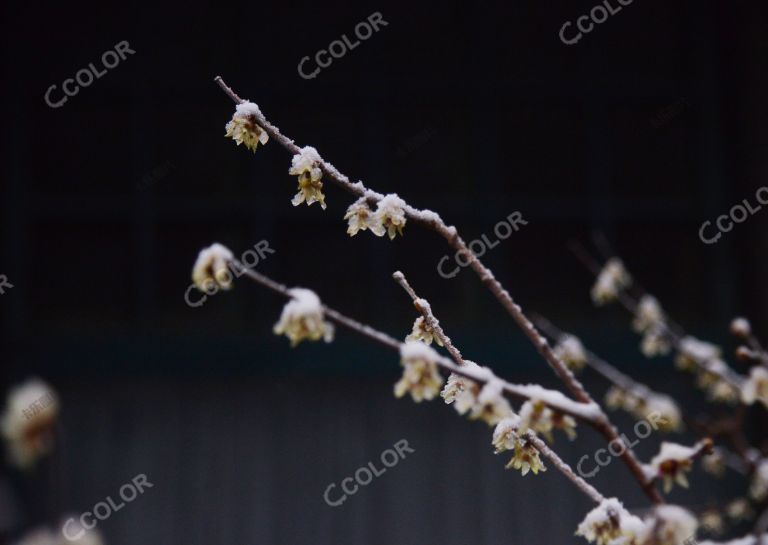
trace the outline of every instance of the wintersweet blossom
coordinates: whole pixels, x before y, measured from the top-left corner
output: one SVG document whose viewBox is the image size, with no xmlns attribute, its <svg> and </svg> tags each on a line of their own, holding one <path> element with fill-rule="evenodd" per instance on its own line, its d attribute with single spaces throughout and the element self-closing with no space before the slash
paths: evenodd
<svg viewBox="0 0 768 545">
<path fill-rule="evenodd" d="M 754 515 L 749 499 L 741 497 L 743 498 L 738 498 L 730 502 L 726 507 L 726 512 L 729 518 L 735 522 L 753 519 Z"/>
<path fill-rule="evenodd" d="M 291 346 L 295 346 L 304 339 L 316 341 L 322 338 L 326 342 L 332 342 L 334 331 L 333 325 L 325 320 L 323 309 L 320 299 L 312 290 L 301 288 L 293 288 L 288 291 L 292 298 L 283 308 L 280 319 L 273 329 L 274 333 L 280 335 L 284 334 L 291 340 Z"/>
<path fill-rule="evenodd" d="M 378 236 L 382 236 L 386 233 L 390 239 L 394 239 L 397 234 L 403 235 L 402 230 L 406 223 L 405 211 L 406 203 L 396 194 L 388 194 L 379 200 L 376 211 L 374 215 L 374 221 L 370 228 L 372 232 Z"/>
<path fill-rule="evenodd" d="M 552 429 L 562 429 L 572 441 L 576 436 L 576 422 L 573 417 L 551 409 L 541 400 L 528 400 L 522 406 L 520 412 L 520 427 L 519 432 L 523 433 L 530 428 L 546 437 L 549 442 L 553 442 L 553 438 Z"/>
<path fill-rule="evenodd" d="M 705 530 L 709 533 L 715 535 L 719 535 L 723 533 L 725 529 L 725 522 L 718 509 L 707 509 L 699 515 L 698 522 L 701 529 Z"/>
<path fill-rule="evenodd" d="M 461 415 L 465 414 L 476 404 L 480 389 L 479 385 L 475 382 L 463 376 L 453 373 L 452 372 L 440 394 L 446 404 L 453 404 L 456 411 Z M 475 371 L 482 369 L 476 363 L 466 359 L 464 367 Z"/>
<path fill-rule="evenodd" d="M 432 329 L 423 316 L 419 316 L 414 322 L 411 333 L 406 337 L 405 341 L 421 341 L 429 345 L 434 341 L 435 341 L 438 346 L 443 346 L 442 341 L 437 337 Z"/>
<path fill-rule="evenodd" d="M 601 270 L 591 291 L 591 296 L 596 305 L 602 305 L 616 300 L 620 291 L 631 285 L 631 277 L 624 267 L 622 261 L 617 258 L 611 258 L 606 263 L 602 270 Z"/>
<path fill-rule="evenodd" d="M 256 123 L 257 117 L 261 115 L 260 111 L 257 105 L 248 101 L 244 101 L 236 106 L 236 110 L 231 120 L 227 124 L 225 137 L 232 138 L 238 145 L 243 144 L 249 149 L 255 152 L 259 143 L 263 145 L 267 143 L 269 139 L 267 132 L 260 126 Z"/>
<path fill-rule="evenodd" d="M 682 427 L 683 423 L 681 412 L 675 401 L 669 396 L 653 392 L 641 384 L 634 387 L 626 389 L 613 385 L 606 394 L 605 399 L 606 405 L 611 409 L 622 409 L 630 413 L 639 420 L 649 420 L 653 414 L 654 427 L 663 432 L 679 431 Z"/>
<path fill-rule="evenodd" d="M 768 458 L 764 458 L 758 462 L 756 468 L 753 473 L 749 491 L 751 497 L 757 501 L 761 501 L 768 497 Z"/>
<path fill-rule="evenodd" d="M 742 401 L 746 404 L 753 404 L 758 401 L 768 408 L 768 370 L 764 367 L 758 365 L 751 368 L 749 377 L 744 384 L 742 388 L 741 395 Z"/>
<path fill-rule="evenodd" d="M 495 425 L 504 418 L 509 416 L 513 413 L 511 407 L 503 394 L 503 383 L 499 380 L 494 378 L 489 380 L 482 388 L 470 413 L 469 418 L 473 420 L 477 419 L 481 419 L 490 425 Z"/>
<path fill-rule="evenodd" d="M 580 370 L 586 365 L 587 357 L 584 347 L 579 338 L 572 335 L 563 335 L 558 341 L 554 348 L 554 351 L 558 358 L 564 362 L 570 369 L 575 371 Z"/>
<path fill-rule="evenodd" d="M 695 517 L 688 511 L 678 506 L 672 505 L 662 505 L 655 508 L 653 518 L 646 523 L 647 531 L 644 542 L 653 543 L 659 545 L 681 545 L 688 539 L 695 535 L 698 527 L 698 523 Z"/>
<path fill-rule="evenodd" d="M 678 343 L 678 352 L 675 362 L 680 369 L 687 370 L 693 370 L 697 366 L 711 360 L 718 360 L 721 356 L 721 349 L 715 345 L 691 336 L 686 336 Z"/>
<path fill-rule="evenodd" d="M 599 505 L 589 512 L 577 528 L 576 535 L 582 536 L 590 542 L 594 542 L 598 545 L 626 545 L 638 543 L 641 535 L 645 532 L 645 525 L 641 519 L 629 513 L 617 498 L 610 498 L 602 501 Z"/>
<path fill-rule="evenodd" d="M 542 471 L 547 471 L 541 459 L 538 449 L 524 436 L 525 432 L 520 429 L 520 418 L 512 412 L 506 417 L 500 420 L 495 426 L 492 442 L 496 454 L 508 451 L 513 451 L 513 456 L 507 464 L 506 469 L 513 468 L 521 471 L 523 477 L 532 470 L 535 475 Z"/>
<path fill-rule="evenodd" d="M 751 324 L 746 318 L 738 317 L 733 319 L 730 325 L 730 330 L 732 334 L 738 337 L 743 338 L 747 338 L 751 333 Z"/>
<path fill-rule="evenodd" d="M 344 219 L 348 221 L 348 226 L 347 233 L 351 236 L 355 236 L 359 231 L 363 231 L 369 229 L 373 230 L 376 221 L 373 213 L 369 207 L 365 198 L 359 199 L 349 206 L 345 215 Z"/>
<path fill-rule="evenodd" d="M 201 250 L 193 267 L 192 274 L 192 279 L 197 289 L 203 292 L 209 292 L 216 284 L 220 289 L 229 290 L 232 286 L 232 275 L 228 267 L 229 263 L 234 257 L 231 251 L 226 247 L 219 243 L 215 243 L 210 246 Z"/>
<path fill-rule="evenodd" d="M 663 479 L 663 485 L 665 493 L 669 493 L 675 481 L 681 486 L 687 488 L 689 484 L 685 473 L 690 471 L 692 467 L 692 460 L 695 453 L 695 449 L 675 443 L 667 442 L 662 442 L 659 453 L 652 459 L 649 467 L 651 475 Z"/>
<path fill-rule="evenodd" d="M 713 476 L 720 477 L 725 473 L 726 467 L 726 460 L 722 450 L 717 447 L 714 447 L 711 453 L 705 456 L 701 460 L 701 466 L 703 470 Z"/>
<path fill-rule="evenodd" d="M 660 305 L 654 296 L 644 295 L 640 300 L 637 306 L 632 326 L 635 331 L 643 334 L 643 338 L 641 342 L 641 351 L 648 357 L 667 354 L 671 348 L 671 343 L 667 334 L 666 317 L 662 310 Z"/>
<path fill-rule="evenodd" d="M 45 383 L 38 379 L 32 379 L 11 390 L 8 395 L 4 412 L 0 418 L 0 431 L 6 442 L 10 462 L 16 466 L 25 469 L 29 468 L 41 457 L 51 450 L 53 443 L 53 429 L 58 416 L 59 404 L 57 394 Z"/>
<path fill-rule="evenodd" d="M 523 477 L 531 470 L 536 475 L 541 471 L 546 471 L 546 468 L 540 458 L 539 452 L 531 442 L 524 438 L 518 438 L 515 444 L 513 456 L 505 468 L 513 468 L 521 471 Z"/>
<path fill-rule="evenodd" d="M 404 368 L 403 377 L 394 385 L 395 396 L 399 398 L 409 393 L 414 401 L 430 400 L 437 396 L 443 383 L 443 379 L 438 372 L 436 363 L 440 356 L 431 348 L 424 343 L 416 341 L 417 342 L 407 342 L 400 346 L 401 363 Z"/>
<path fill-rule="evenodd" d="M 305 146 L 296 154 L 292 157 L 292 164 L 288 174 L 298 176 L 298 192 L 294 197 L 292 201 L 293 206 L 297 206 L 304 202 L 310 205 L 315 202 L 319 202 L 322 208 L 326 210 L 325 196 L 322 192 L 323 184 L 321 180 L 322 176 L 322 170 L 320 167 L 322 161 L 316 149 L 311 146 Z"/>
</svg>

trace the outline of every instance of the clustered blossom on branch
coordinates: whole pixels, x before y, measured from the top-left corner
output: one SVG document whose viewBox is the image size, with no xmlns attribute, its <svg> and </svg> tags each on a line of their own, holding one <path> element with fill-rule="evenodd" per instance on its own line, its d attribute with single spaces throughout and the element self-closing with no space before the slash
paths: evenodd
<svg viewBox="0 0 768 545">
<path fill-rule="evenodd" d="M 576 534 L 581 536 L 597 545 L 633 545 L 642 543 L 641 539 L 645 529 L 642 520 L 628 512 L 617 498 L 608 498 L 588 513 L 577 529 Z"/>
<path fill-rule="evenodd" d="M 670 492 L 674 482 L 683 487 L 688 488 L 689 484 L 686 475 L 692 468 L 693 459 L 697 451 L 693 448 L 669 442 L 662 442 L 659 453 L 652 459 L 649 468 L 650 474 L 654 477 L 663 479 L 664 487 L 665 492 Z"/>
<path fill-rule="evenodd" d="M 612 409 L 620 408 L 630 413 L 638 420 L 647 420 L 653 415 L 658 415 L 652 420 L 659 430 L 665 432 L 680 431 L 683 425 L 682 415 L 679 408 L 673 399 L 669 396 L 653 392 L 643 385 L 634 385 L 630 388 L 624 388 L 614 385 L 607 392 L 605 398 L 606 405 Z"/>
<path fill-rule="evenodd" d="M 644 335 L 641 344 L 641 351 L 648 357 L 668 354 L 671 348 L 671 343 L 667 334 L 667 327 L 666 318 L 657 299 L 649 295 L 644 295 L 639 301 L 632 325 L 634 330 Z"/>
<path fill-rule="evenodd" d="M 520 428 L 520 420 L 518 416 L 511 414 L 498 422 L 494 430 L 492 442 L 496 454 L 508 451 L 513 451 L 513 456 L 505 467 L 508 469 L 512 468 L 520 471 L 523 477 L 530 471 L 536 474 L 547 469 L 541 460 L 539 452 Z"/>
<path fill-rule="evenodd" d="M 260 126 L 256 123 L 257 117 L 261 115 L 257 104 L 245 101 L 236 106 L 236 110 L 231 120 L 226 125 L 226 132 L 225 136 L 234 140 L 238 145 L 243 144 L 249 149 L 255 153 L 259 143 L 265 145 L 269 139 L 267 132 Z"/>
<path fill-rule="evenodd" d="M 439 356 L 432 348 L 421 342 L 411 341 L 401 345 L 401 363 L 404 368 L 402 378 L 396 384 L 394 389 L 396 397 L 401 398 L 408 392 L 415 402 L 434 399 L 440 392 L 443 380 L 438 371 L 436 362 Z"/>
<path fill-rule="evenodd" d="M 287 336 L 291 342 L 291 346 L 295 346 L 303 340 L 316 341 L 322 339 L 327 343 L 333 340 L 334 329 L 333 325 L 324 319 L 323 310 L 319 297 L 311 290 L 303 288 L 292 288 L 288 291 L 292 299 L 284 307 L 279 321 L 274 327 L 274 334 Z"/>
<path fill-rule="evenodd" d="M 439 337 L 435 336 L 435 333 L 426 321 L 424 317 L 420 315 L 414 322 L 412 332 L 406 337 L 406 341 L 421 341 L 430 346 L 434 339 L 438 346 L 443 346 L 443 344 Z"/>
<path fill-rule="evenodd" d="M 580 340 L 576 337 L 572 335 L 562 335 L 553 349 L 555 353 L 571 370 L 576 371 L 583 369 L 587 362 L 587 358 L 584 347 Z"/>
<path fill-rule="evenodd" d="M 602 305 L 616 300 L 620 292 L 625 288 L 631 284 L 631 278 L 629 274 L 626 270 L 621 260 L 613 258 L 608 261 L 603 269 L 598 276 L 591 292 L 593 301 L 598 305 Z"/>
<path fill-rule="evenodd" d="M 229 264 L 234 257 L 231 251 L 220 243 L 215 243 L 210 246 L 200 251 L 192 271 L 192 279 L 197 289 L 203 292 L 210 292 L 213 287 L 217 286 L 222 289 L 227 290 L 231 289 L 232 285 L 232 276 L 229 270 Z"/>
<path fill-rule="evenodd" d="M 322 209 L 326 209 L 325 196 L 322 191 L 323 185 L 321 180 L 322 176 L 322 171 L 320 167 L 320 163 L 321 159 L 316 149 L 311 146 L 306 146 L 300 149 L 300 153 L 294 155 L 292 159 L 292 164 L 288 174 L 298 176 L 298 192 L 292 200 L 292 205 L 297 206 L 304 202 L 308 205 L 319 202 Z"/>
<path fill-rule="evenodd" d="M 382 237 L 386 234 L 392 240 L 398 234 L 403 236 L 403 228 L 407 221 L 405 214 L 405 202 L 394 193 L 381 197 L 377 202 L 376 212 L 371 211 L 367 202 L 367 197 L 362 197 L 349 206 L 344 217 L 348 222 L 347 232 L 352 236 L 356 235 L 359 231 L 369 229 L 375 236 Z"/>
</svg>

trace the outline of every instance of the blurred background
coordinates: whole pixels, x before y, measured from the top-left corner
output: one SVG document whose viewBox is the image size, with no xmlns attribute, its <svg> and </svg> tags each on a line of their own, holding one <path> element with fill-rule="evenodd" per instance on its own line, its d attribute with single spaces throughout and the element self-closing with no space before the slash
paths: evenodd
<svg viewBox="0 0 768 545">
<path fill-rule="evenodd" d="M 273 141 L 253 154 L 223 137 L 234 104 L 212 81 L 217 74 L 300 145 L 311 145 L 343 172 L 381 192 L 396 192 L 414 206 L 434 209 L 471 241 L 517 210 L 528 224 L 482 257 L 523 309 L 542 313 L 626 373 L 675 396 L 694 413 L 705 399 L 667 358 L 645 359 L 622 308 L 595 309 L 588 294 L 593 278 L 567 247 L 602 231 L 637 279 L 689 332 L 733 350 L 727 324 L 736 314 L 749 317 L 759 336 L 768 321 L 768 211 L 762 210 L 709 246 L 699 239 L 699 228 L 766 186 L 766 8 L 754 2 L 636 0 L 569 46 L 559 39 L 560 28 L 598 5 L 597 1 L 526 2 L 304 3 L 5 4 L 2 9 L 2 167 L 0 271 L 13 286 L 0 295 L 2 389 L 34 376 L 47 380 L 62 397 L 55 452 L 29 471 L 0 469 L 0 530 L 6 543 L 45 523 L 55 528 L 63 514 L 84 512 L 141 473 L 155 486 L 98 526 L 108 545 L 228 543 L 568 543 L 590 504 L 555 470 L 524 477 L 503 469 L 508 456 L 494 456 L 488 427 L 459 417 L 440 401 L 418 404 L 391 395 L 400 371 L 396 355 L 341 330 L 332 344 L 304 343 L 294 349 L 271 333 L 284 301 L 241 278 L 233 292 L 215 295 L 196 308 L 184 302 L 198 250 L 218 240 L 238 255 L 265 239 L 273 250 L 256 268 L 283 283 L 315 289 L 327 304 L 402 339 L 417 313 L 390 273 L 402 269 L 467 358 L 489 366 L 509 381 L 561 387 L 542 360 L 471 270 L 446 280 L 436 266 L 450 248 L 434 234 L 410 224 L 395 242 L 362 233 L 349 239 L 343 215 L 352 198 L 326 183 L 327 208 L 291 206 L 296 181 L 287 174 L 291 156 Z M 415 451 L 337 508 L 325 504 L 323 492 L 404 438 Z M 324 49 L 377 11 L 388 24 L 309 80 L 299 76 L 298 62 Z M 124 40 L 135 52 L 56 109 L 45 104 L 45 91 L 70 78 Z M 648 503 L 617 460 L 593 478 L 596 486 L 635 509 Z M 582 427 L 576 443 L 560 437 L 554 447 L 572 464 L 602 445 L 598 435 Z M 673 501 L 703 506 L 728 488 L 694 476 L 690 491 L 674 491 Z M 658 450 L 656 435 L 636 448 L 645 460 Z M 598 396 L 608 384 L 586 372 L 583 380 Z M 618 414 L 621 430 L 631 430 L 632 417 Z"/>
</svg>

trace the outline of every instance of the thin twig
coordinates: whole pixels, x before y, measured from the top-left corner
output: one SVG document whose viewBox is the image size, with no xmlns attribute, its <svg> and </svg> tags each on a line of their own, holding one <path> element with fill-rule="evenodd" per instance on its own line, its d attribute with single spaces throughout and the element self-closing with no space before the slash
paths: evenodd
<svg viewBox="0 0 768 545">
<path fill-rule="evenodd" d="M 439 322 L 431 310 L 431 306 L 426 300 L 419 298 L 410 285 L 402 272 L 398 271 L 392 275 L 395 280 L 409 295 L 413 301 L 415 307 L 423 317 L 427 324 L 444 346 L 454 360 L 459 365 L 464 365 L 465 362 L 461 353 L 453 344 L 450 338 L 444 332 Z"/>
</svg>

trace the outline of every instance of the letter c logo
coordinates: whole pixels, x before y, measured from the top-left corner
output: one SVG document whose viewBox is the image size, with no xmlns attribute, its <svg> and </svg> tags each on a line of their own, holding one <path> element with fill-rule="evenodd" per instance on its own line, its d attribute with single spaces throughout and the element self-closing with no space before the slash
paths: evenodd
<svg viewBox="0 0 768 545">
<path fill-rule="evenodd" d="M 571 45 L 577 43 L 584 36 L 581 32 L 577 34 L 575 38 L 568 40 L 564 35 L 566 29 L 573 24 L 569 21 L 565 22 L 560 30 L 559 36 L 562 42 L 567 45 Z"/>
<path fill-rule="evenodd" d="M 334 502 L 329 498 L 329 494 L 332 488 L 336 487 L 336 483 L 331 483 L 326 489 L 324 494 L 324 498 L 327 504 L 334 507 L 343 504 L 347 498 L 347 494 L 343 495 L 340 499 Z"/>
<path fill-rule="evenodd" d="M 304 79 L 312 79 L 316 78 L 318 73 L 320 72 L 320 68 L 318 68 L 314 71 L 308 74 L 306 74 L 302 71 L 302 67 L 306 61 L 310 60 L 310 56 L 304 56 L 301 60 L 298 66 L 298 72 L 300 76 Z"/>
<path fill-rule="evenodd" d="M 57 86 L 52 84 L 48 89 L 45 94 L 45 100 L 46 104 L 52 108 L 60 108 L 63 104 L 67 102 L 68 98 L 66 97 L 62 98 L 59 102 L 53 103 L 49 98 L 51 93 Z"/>
<path fill-rule="evenodd" d="M 81 528 L 73 537 L 68 531 L 69 524 L 76 524 L 75 518 L 71 518 L 66 521 L 63 527 L 62 533 L 68 541 L 72 541 L 79 540 L 85 533 L 85 529 Z"/>
</svg>

